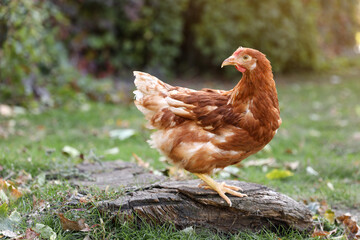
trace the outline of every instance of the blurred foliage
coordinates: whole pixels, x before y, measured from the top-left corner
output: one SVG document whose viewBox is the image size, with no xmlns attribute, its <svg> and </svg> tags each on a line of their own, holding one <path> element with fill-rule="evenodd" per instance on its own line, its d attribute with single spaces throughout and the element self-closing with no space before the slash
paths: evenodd
<svg viewBox="0 0 360 240">
<path fill-rule="evenodd" d="M 173 0 L 141 0 L 107 1 L 93 0 L 80 2 L 75 0 L 54 0 L 72 21 L 66 35 L 67 42 L 80 68 L 85 71 L 103 76 L 122 73 L 128 74 L 134 69 L 142 69 L 158 75 L 162 73 L 181 73 L 191 70 L 202 72 L 214 69 L 240 45 L 259 49 L 268 55 L 276 72 L 306 69 L 316 70 L 324 68 L 326 58 L 332 52 L 340 54 L 353 48 L 355 41 L 355 33 L 359 28 L 356 12 L 360 0 L 343 1 L 339 0 L 302 0 L 298 1 L 276 0 L 265 1 L 239 0 L 177 0 L 175 5 Z M 339 23 L 345 24 L 343 28 Z"/>
<path fill-rule="evenodd" d="M 349 0 L 345 1 L 339 0 L 322 0 L 318 2 L 318 7 L 321 11 L 317 19 L 318 28 L 320 37 L 320 47 L 324 50 L 326 55 L 331 56 L 335 56 L 347 51 L 349 46 L 354 46 L 356 41 L 354 35 L 359 31 L 359 26 L 360 0 Z"/>
<path fill-rule="evenodd" d="M 161 77 L 172 74 L 183 74 L 190 71 L 205 73 L 217 71 L 223 59 L 227 57 L 239 46 L 253 47 L 265 53 L 271 61 L 274 71 L 280 72 L 298 70 L 316 70 L 330 68 L 328 59 L 349 55 L 355 44 L 355 33 L 360 30 L 357 15 L 360 0 L 271 0 L 267 1 L 237 0 L 161 0 L 86 0 L 81 1 L 75 0 L 0 0 L 0 100 L 15 103 L 29 103 L 25 100 L 33 96 L 48 104 L 61 103 L 65 99 L 74 97 L 74 93 L 90 91 L 94 76 L 98 78 L 111 77 L 117 79 L 130 79 L 131 71 L 137 69 L 147 71 Z M 52 99 L 57 93 L 65 97 L 57 99 Z"/>
<path fill-rule="evenodd" d="M 1 92 L 0 97 L 0 101 L 10 102 L 16 104 L 32 104 L 28 100 L 33 97 L 37 98 L 46 104 L 51 105 L 53 104 L 47 89 L 44 88 L 45 84 L 55 88 L 62 85 L 71 79 L 73 74 L 76 74 L 69 64 L 66 52 L 62 43 L 57 40 L 56 34 L 58 30 L 58 24 L 67 22 L 61 12 L 48 1 L 18 0 L 2 0 L 0 11 L 0 26 L 2 38 L 0 40 L 0 86 Z"/>
<path fill-rule="evenodd" d="M 316 68 L 319 51 L 316 41 L 317 31 L 315 21 L 315 14 L 312 9 L 312 3 L 305 4 L 301 1 L 274 0 L 268 1 L 253 1 L 249 0 L 239 1 L 233 1 L 217 0 L 213 1 L 201 0 L 207 4 L 201 3 L 204 7 L 202 17 L 199 23 L 194 26 L 196 45 L 198 50 L 215 64 L 219 65 L 226 56 L 231 54 L 237 46 L 244 46 L 258 49 L 266 54 L 270 58 L 274 71 L 282 71 L 290 69 L 303 68 Z M 217 8 L 217 12 L 212 10 Z"/>
<path fill-rule="evenodd" d="M 86 1 L 68 0 L 67 1 L 55 0 L 55 2 L 71 21 L 71 25 L 63 31 L 65 41 L 69 47 L 78 66 L 84 72 L 95 74 L 99 77 L 115 74 L 123 75 L 124 72 L 128 73 L 130 69 L 144 68 L 149 71 L 161 73 L 174 67 L 174 59 L 179 53 L 179 49 L 182 39 L 182 13 L 185 8 L 186 0 L 177 0 L 175 5 L 173 0 L 165 0 L 161 1 L 153 0 L 137 0 L 117 1 L 107 0 L 103 1 L 97 0 Z"/>
</svg>

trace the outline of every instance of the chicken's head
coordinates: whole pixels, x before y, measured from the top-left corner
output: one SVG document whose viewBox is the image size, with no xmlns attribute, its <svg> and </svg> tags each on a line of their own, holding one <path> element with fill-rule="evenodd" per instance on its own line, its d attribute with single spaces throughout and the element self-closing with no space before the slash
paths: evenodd
<svg viewBox="0 0 360 240">
<path fill-rule="evenodd" d="M 224 60 L 221 66 L 221 67 L 229 65 L 234 65 L 238 71 L 242 72 L 243 73 L 247 71 L 251 71 L 255 69 L 257 66 L 257 62 L 259 58 L 263 58 L 266 56 L 265 55 L 258 51 L 254 49 L 248 48 L 239 47 L 230 57 Z"/>
</svg>

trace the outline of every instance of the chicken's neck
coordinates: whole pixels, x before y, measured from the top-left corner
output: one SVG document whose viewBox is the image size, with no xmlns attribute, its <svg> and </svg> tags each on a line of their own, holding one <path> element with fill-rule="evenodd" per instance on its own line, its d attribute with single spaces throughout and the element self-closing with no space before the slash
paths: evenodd
<svg viewBox="0 0 360 240">
<path fill-rule="evenodd" d="M 232 104 L 236 112 L 237 111 L 246 112 L 251 111 L 255 118 L 259 119 L 259 120 L 271 118 L 272 119 L 277 116 L 266 116 L 269 114 L 274 115 L 272 109 L 275 108 L 279 110 L 277 94 L 272 72 L 270 67 L 265 69 L 259 69 L 245 72 L 242 78 L 238 84 L 231 90 L 231 94 L 229 99 L 229 103 Z"/>
</svg>

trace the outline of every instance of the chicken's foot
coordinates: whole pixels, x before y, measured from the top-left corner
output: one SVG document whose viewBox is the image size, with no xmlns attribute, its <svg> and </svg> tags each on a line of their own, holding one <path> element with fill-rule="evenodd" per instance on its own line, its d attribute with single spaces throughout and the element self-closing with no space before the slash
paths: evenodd
<svg viewBox="0 0 360 240">
<path fill-rule="evenodd" d="M 229 205 L 230 207 L 232 204 L 230 200 L 225 194 L 226 193 L 240 197 L 245 197 L 248 195 L 237 192 L 238 191 L 243 189 L 240 188 L 235 186 L 227 185 L 224 183 L 226 182 L 218 183 L 215 181 L 209 176 L 205 174 L 200 174 L 194 173 L 194 174 L 205 182 L 205 185 L 206 183 L 205 189 L 211 189 L 216 191 Z M 200 184 L 200 186 L 204 186 L 204 184 Z"/>
</svg>

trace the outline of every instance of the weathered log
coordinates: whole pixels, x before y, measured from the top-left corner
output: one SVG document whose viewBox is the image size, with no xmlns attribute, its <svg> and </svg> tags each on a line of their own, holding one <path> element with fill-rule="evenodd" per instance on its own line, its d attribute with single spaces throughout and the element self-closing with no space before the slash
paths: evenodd
<svg viewBox="0 0 360 240">
<path fill-rule="evenodd" d="M 147 185 L 128 191 L 115 200 L 111 200 L 101 201 L 96 204 L 100 211 L 109 213 L 121 220 L 139 218 L 144 221 L 161 224 L 170 222 L 174 224 L 177 228 L 182 229 L 190 226 L 210 228 L 226 232 L 249 231 L 258 231 L 264 228 L 270 230 L 278 229 L 281 227 L 287 229 L 291 228 L 303 232 L 311 231 L 313 227 L 312 215 L 305 205 L 297 202 L 289 197 L 259 184 L 236 181 L 225 181 L 229 184 L 241 187 L 244 193 L 249 196 L 240 198 L 228 195 L 233 204 L 231 208 L 216 192 L 198 187 L 200 180 L 177 181 L 163 180 L 159 179 L 155 184 Z M 130 186 L 128 177 L 125 186 Z M 139 166 L 133 166 L 139 170 Z M 126 167 L 130 167 L 128 162 Z M 94 168 L 99 171 L 99 167 Z M 128 168 L 127 172 L 131 172 Z"/>
</svg>

